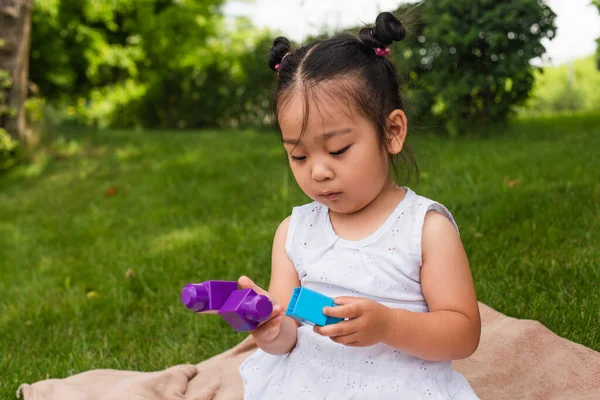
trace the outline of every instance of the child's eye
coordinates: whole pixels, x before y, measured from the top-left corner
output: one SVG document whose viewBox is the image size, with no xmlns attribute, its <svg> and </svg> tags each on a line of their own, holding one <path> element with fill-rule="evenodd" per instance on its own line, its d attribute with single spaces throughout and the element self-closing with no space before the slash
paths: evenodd
<svg viewBox="0 0 600 400">
<path fill-rule="evenodd" d="M 350 145 L 348 146 L 347 146 L 340 150 L 334 152 L 330 152 L 330 154 L 336 156 L 336 155 L 340 155 L 347 151 L 349 149 Z"/>
<path fill-rule="evenodd" d="M 304 156 L 297 157 L 292 155 L 289 157 L 294 161 L 301 161 L 305 159 L 307 158 Z"/>
</svg>

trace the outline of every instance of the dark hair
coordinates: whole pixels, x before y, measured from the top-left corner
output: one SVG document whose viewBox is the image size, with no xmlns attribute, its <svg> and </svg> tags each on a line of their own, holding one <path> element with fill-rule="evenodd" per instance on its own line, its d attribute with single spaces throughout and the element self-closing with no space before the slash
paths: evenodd
<svg viewBox="0 0 600 400">
<path fill-rule="evenodd" d="M 351 110 L 351 104 L 376 127 L 380 144 L 385 147 L 387 135 L 385 127 L 388 115 L 395 109 L 405 110 L 405 101 L 401 94 L 401 82 L 391 61 L 386 57 L 376 56 L 376 48 L 384 49 L 394 42 L 404 39 L 406 32 L 402 23 L 391 13 L 385 12 L 378 15 L 374 27 L 364 27 L 359 32 L 359 37 L 346 33 L 337 35 L 328 39 L 314 41 L 293 51 L 289 40 L 283 37 L 276 38 L 269 53 L 269 67 L 280 76 L 272 104 L 272 110 L 277 131 L 282 136 L 281 128 L 278 119 L 279 112 L 297 89 L 305 93 L 304 104 L 305 113 L 302 128 L 303 134 L 308 122 L 308 109 L 309 97 L 313 99 L 324 96 L 328 99 L 345 102 Z M 413 167 L 418 176 L 418 168 L 411 152 L 405 146 L 399 155 L 390 155 L 390 162 L 396 175 L 401 176 L 397 163 L 404 164 L 403 172 L 410 178 Z M 315 91 L 316 87 L 327 90 Z"/>
</svg>

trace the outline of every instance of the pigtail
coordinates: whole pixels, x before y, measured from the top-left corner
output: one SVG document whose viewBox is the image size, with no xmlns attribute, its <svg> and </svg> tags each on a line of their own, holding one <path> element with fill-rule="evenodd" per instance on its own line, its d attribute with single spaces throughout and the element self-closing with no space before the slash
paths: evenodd
<svg viewBox="0 0 600 400">
<path fill-rule="evenodd" d="M 273 45 L 270 50 L 269 55 L 268 64 L 271 70 L 278 71 L 280 65 L 283 61 L 291 52 L 291 45 L 288 39 L 284 37 L 277 37 L 274 41 Z"/>
<path fill-rule="evenodd" d="M 387 12 L 383 12 L 377 16 L 375 26 L 371 28 L 369 27 L 362 28 L 359 32 L 359 37 L 365 46 L 374 49 L 384 49 L 396 41 L 400 41 L 404 39 L 406 35 L 406 31 L 401 21 L 391 13 Z"/>
</svg>

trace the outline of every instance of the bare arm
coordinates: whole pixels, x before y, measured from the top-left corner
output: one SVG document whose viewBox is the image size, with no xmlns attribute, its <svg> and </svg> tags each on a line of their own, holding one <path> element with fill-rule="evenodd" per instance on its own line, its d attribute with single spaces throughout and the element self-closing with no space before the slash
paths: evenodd
<svg viewBox="0 0 600 400">
<path fill-rule="evenodd" d="M 285 249 L 285 245 L 290 217 L 287 217 L 279 226 L 275 234 L 272 250 L 272 266 L 270 283 L 268 293 L 276 305 L 277 313 L 274 309 L 274 317 L 260 326 L 257 330 L 252 333 L 255 338 L 257 345 L 264 351 L 271 354 L 285 354 L 291 351 L 296 344 L 298 323 L 294 320 L 284 316 L 278 320 L 276 316 L 282 314 L 286 310 L 294 288 L 300 286 L 300 284 L 297 273 L 292 262 L 287 255 Z"/>
<path fill-rule="evenodd" d="M 389 345 L 425 359 L 434 361 L 460 359 L 470 356 L 478 347 L 481 329 L 480 315 L 468 260 L 458 234 L 449 220 L 435 211 L 426 213 L 422 239 L 422 252 L 423 264 L 421 270 L 421 283 L 424 296 L 431 312 L 421 313 L 398 309 L 392 309 L 384 342 Z"/>
</svg>

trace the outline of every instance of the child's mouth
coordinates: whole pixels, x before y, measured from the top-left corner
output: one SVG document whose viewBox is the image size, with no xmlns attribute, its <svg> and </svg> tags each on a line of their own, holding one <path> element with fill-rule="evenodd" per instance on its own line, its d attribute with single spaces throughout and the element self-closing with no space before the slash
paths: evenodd
<svg viewBox="0 0 600 400">
<path fill-rule="evenodd" d="M 320 196 L 328 200 L 332 200 L 336 198 L 340 195 L 341 192 L 330 192 L 332 193 L 322 194 Z"/>
</svg>

